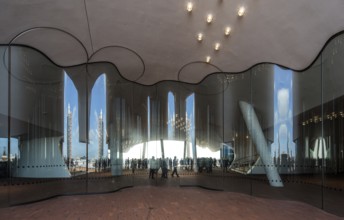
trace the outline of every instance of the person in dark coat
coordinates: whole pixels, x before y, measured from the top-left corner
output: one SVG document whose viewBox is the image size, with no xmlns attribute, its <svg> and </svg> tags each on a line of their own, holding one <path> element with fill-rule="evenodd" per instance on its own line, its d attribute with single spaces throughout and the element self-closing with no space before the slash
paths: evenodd
<svg viewBox="0 0 344 220">
<path fill-rule="evenodd" d="M 176 174 L 178 178 L 179 176 L 177 169 L 178 163 L 178 158 L 177 160 L 176 155 L 173 160 L 173 171 L 171 175 L 172 175 L 173 178 L 175 173 Z"/>
</svg>

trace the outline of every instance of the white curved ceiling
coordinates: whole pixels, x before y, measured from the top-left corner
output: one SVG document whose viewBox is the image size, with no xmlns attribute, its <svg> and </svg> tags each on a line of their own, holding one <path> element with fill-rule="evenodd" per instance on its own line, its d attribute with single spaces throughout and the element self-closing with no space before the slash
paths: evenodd
<svg viewBox="0 0 344 220">
<path fill-rule="evenodd" d="M 34 29 L 15 38 L 12 43 L 29 45 L 39 49 L 59 65 L 67 66 L 96 61 L 109 61 L 114 63 L 124 77 L 130 80 L 149 85 L 164 80 L 177 80 L 196 83 L 214 71 L 237 72 L 245 70 L 259 62 L 272 62 L 294 69 L 304 69 L 313 61 L 329 38 L 340 31 L 344 30 L 344 1 L 340 0 L 221 0 L 191 0 L 194 4 L 193 10 L 190 14 L 186 9 L 187 0 L 72 0 L 0 0 L 0 44 L 7 44 L 18 34 L 27 29 L 38 27 L 49 27 L 61 29 L 67 33 L 52 29 Z M 238 7 L 242 5 L 246 7 L 245 17 L 238 17 L 237 13 Z M 211 24 L 206 24 L 206 16 L 209 12 L 215 16 Z M 224 26 L 230 26 L 232 30 L 230 37 L 224 36 Z M 210 65 L 195 61 L 205 61 L 206 56 L 211 56 Z M 196 36 L 201 31 L 204 35 L 202 42 L 198 42 Z M 219 52 L 214 50 L 215 41 L 221 44 Z M 108 46 L 112 46 L 100 51 L 97 50 Z M 68 33 L 76 37 L 74 40 Z"/>
</svg>

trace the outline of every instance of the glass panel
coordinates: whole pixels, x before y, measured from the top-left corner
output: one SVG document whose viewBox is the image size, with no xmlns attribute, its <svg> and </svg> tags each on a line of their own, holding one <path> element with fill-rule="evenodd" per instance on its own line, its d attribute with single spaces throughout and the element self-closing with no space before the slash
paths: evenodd
<svg viewBox="0 0 344 220">
<path fill-rule="evenodd" d="M 8 48 L 4 46 L 0 48 L 0 59 L 1 57 L 0 66 L 0 125 L 0 151 L 1 155 L 0 162 L 0 207 L 4 207 L 9 205 L 9 189 L 10 179 L 9 160 L 13 167 L 16 162 L 15 156 L 13 159 L 13 155 L 15 155 L 15 152 L 9 151 L 8 146 L 8 68 L 7 70 L 8 64 Z"/>
<path fill-rule="evenodd" d="M 252 139 L 252 144 L 253 148 L 251 149 L 252 155 L 255 160 L 251 167 L 252 187 L 252 191 L 253 195 L 264 196 L 269 192 L 273 197 L 275 196 L 273 192 L 278 190 L 283 187 L 282 176 L 290 174 L 289 164 L 291 160 L 291 155 L 293 151 L 291 146 L 292 124 L 292 90 L 291 86 L 292 72 L 289 70 L 285 70 L 276 65 L 266 64 L 262 64 L 252 69 L 252 113 L 257 117 L 257 124 L 252 118 L 252 127 L 254 134 L 249 134 Z"/>
<path fill-rule="evenodd" d="M 179 108 L 180 104 L 179 100 L 181 95 L 183 92 L 178 89 L 179 87 L 178 83 L 174 82 L 164 82 L 157 85 L 157 94 L 159 98 L 160 118 L 159 126 L 160 130 L 159 136 L 160 138 L 161 158 L 159 162 L 160 165 L 159 174 L 161 181 L 157 181 L 159 185 L 170 185 L 179 186 L 179 176 L 184 175 L 184 172 L 187 172 L 186 167 L 184 164 L 185 150 L 184 144 L 185 142 L 184 135 L 185 137 L 185 125 L 182 124 L 185 122 L 184 116 L 183 118 Z"/>
<path fill-rule="evenodd" d="M 175 114 L 172 121 L 172 125 L 175 131 L 175 138 L 178 142 L 173 147 L 173 153 L 171 153 L 171 158 L 169 162 L 171 168 L 171 175 L 175 167 L 173 161 L 175 160 L 174 157 L 176 157 L 178 164 L 177 171 L 180 177 L 176 179 L 179 181 L 180 186 L 197 186 L 202 184 L 196 179 L 198 175 L 194 175 L 198 173 L 197 164 L 197 150 L 195 130 L 195 94 L 194 90 L 195 86 L 182 83 L 180 83 L 174 86 L 174 90 L 172 90 L 175 95 Z"/>
<path fill-rule="evenodd" d="M 130 94 L 132 94 L 130 102 L 132 111 L 131 115 L 132 125 L 131 135 L 133 141 L 128 147 L 125 153 L 127 172 L 133 174 L 133 180 L 135 185 L 156 185 L 158 182 L 157 170 L 159 167 L 158 158 L 162 157 L 161 144 L 159 137 L 159 128 L 158 115 L 159 101 L 157 98 L 155 86 L 144 86 L 136 84 L 132 84 Z"/>
<path fill-rule="evenodd" d="M 63 152 L 66 164 L 70 173 L 70 178 L 66 178 L 65 181 L 64 194 L 83 193 L 87 193 L 87 171 L 89 164 L 87 150 L 87 139 L 86 135 L 87 129 L 87 100 L 86 71 L 86 66 L 76 66 L 78 67 L 66 68 L 65 72 L 64 101 L 64 132 L 64 150 Z"/>
<path fill-rule="evenodd" d="M 220 150 L 223 140 L 223 87 L 220 83 L 223 79 L 223 74 L 215 74 L 206 78 L 200 84 L 192 85 L 180 84 L 180 100 L 179 109 L 181 117 L 181 126 L 179 122 L 178 127 L 181 127 L 182 132 L 180 137 L 185 139 L 186 153 L 186 163 L 190 164 L 190 170 L 199 174 L 191 177 L 186 177 L 180 180 L 181 185 L 193 185 L 200 186 L 212 189 L 222 189 L 222 170 L 214 166 L 214 161 L 220 159 Z"/>
<path fill-rule="evenodd" d="M 23 47 L 11 47 L 11 92 L 10 96 L 11 108 L 11 139 L 18 144 L 10 148 L 14 150 L 19 147 L 16 165 L 12 170 L 11 204 L 18 204 L 33 201 L 63 193 L 63 186 L 56 178 L 69 178 L 70 174 L 64 161 L 62 153 L 64 130 L 63 126 L 64 118 L 64 74 L 63 70 L 53 64 L 41 54 L 34 50 Z"/>
<path fill-rule="evenodd" d="M 221 153 L 221 159 L 219 165 L 224 173 L 224 189 L 226 190 L 246 193 L 251 195 L 251 182 L 248 176 L 253 163 L 254 163 L 256 158 L 251 151 L 252 147 L 251 139 L 249 138 L 248 127 L 243 116 L 242 110 L 239 104 L 243 102 L 247 103 L 251 103 L 251 75 L 250 71 L 238 74 L 225 74 L 223 79 L 224 93 L 224 136 L 223 145 Z"/>
<path fill-rule="evenodd" d="M 90 118 L 89 129 L 89 140 L 88 155 L 89 159 L 88 176 L 88 192 L 101 192 L 114 190 L 114 187 L 110 187 L 108 186 L 111 179 L 110 166 L 110 159 L 108 153 L 108 147 L 106 141 L 106 111 L 106 74 L 98 73 L 94 73 L 90 79 L 89 83 L 92 85 L 91 96 L 90 101 L 91 101 L 90 105 L 89 120 Z M 91 75 L 89 72 L 89 76 Z"/>
<path fill-rule="evenodd" d="M 293 120 L 293 130 L 291 140 L 294 142 L 288 142 L 289 146 L 295 145 L 295 154 L 290 154 L 293 159 L 292 169 L 288 171 L 285 164 L 283 163 L 284 159 L 282 154 L 280 161 L 280 170 L 284 183 L 283 194 L 277 193 L 281 196 L 271 193 L 271 195 L 276 195 L 277 198 L 282 197 L 288 199 L 305 202 L 320 208 L 322 207 L 322 196 L 321 192 L 322 184 L 322 162 L 317 153 L 319 148 L 319 142 L 322 138 L 321 95 L 321 60 L 319 57 L 310 68 L 302 72 L 293 72 L 292 78 Z"/>
<path fill-rule="evenodd" d="M 344 108 L 343 104 L 344 98 L 344 89 L 342 83 L 344 79 L 343 71 L 344 67 L 343 61 L 344 55 L 344 38 L 342 35 L 333 39 L 325 49 L 322 54 L 323 87 L 323 138 L 318 140 L 318 151 L 317 155 L 324 169 L 325 178 L 323 184 L 324 201 L 323 205 L 325 210 L 344 217 L 344 211 L 341 206 L 344 202 L 344 158 L 343 154 L 344 150 L 343 136 L 344 132 L 343 128 L 344 124 Z"/>
<path fill-rule="evenodd" d="M 131 143 L 129 135 L 130 135 L 131 122 L 130 113 L 132 96 L 131 92 L 132 88 L 130 83 L 120 77 L 115 67 L 110 64 L 102 64 L 98 63 L 88 65 L 88 70 L 89 76 L 88 80 L 89 84 L 91 99 L 89 116 L 90 120 L 89 135 L 90 139 L 89 150 L 89 158 L 90 162 L 88 180 L 88 192 L 106 192 L 118 190 L 120 188 L 132 185 L 132 178 L 128 176 L 123 172 L 124 164 L 123 154 Z M 103 114 L 100 116 L 100 111 Z"/>
<path fill-rule="evenodd" d="M 61 194 L 106 192 L 133 185 L 148 185 L 199 186 L 212 189 L 236 191 L 264 197 L 302 201 L 344 217 L 340 206 L 343 202 L 344 164 L 343 122 L 344 115 L 342 79 L 343 63 L 341 59 L 344 53 L 343 36 L 338 36 L 331 41 L 322 54 L 306 71 L 296 72 L 271 64 L 260 64 L 248 71 L 238 74 L 212 74 L 196 85 L 177 82 L 162 82 L 152 86 L 144 86 L 123 79 L 114 66 L 108 63 L 96 63 L 61 69 L 39 52 L 27 47 L 13 46 L 6 52 L 7 47 L 0 47 L 3 61 L 0 65 L 0 207 L 34 201 Z M 8 51 L 12 52 L 10 61 L 5 55 Z M 8 67 L 12 72 L 9 80 L 7 72 Z M 170 178 L 177 171 L 179 177 Z"/>
</svg>

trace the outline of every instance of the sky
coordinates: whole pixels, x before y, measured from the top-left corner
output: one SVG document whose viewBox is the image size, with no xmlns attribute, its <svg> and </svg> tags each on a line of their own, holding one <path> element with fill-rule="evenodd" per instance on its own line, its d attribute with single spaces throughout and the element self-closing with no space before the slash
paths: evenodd
<svg viewBox="0 0 344 220">
<path fill-rule="evenodd" d="M 174 137 L 174 130 L 171 122 L 174 118 L 175 112 L 175 98 L 172 92 L 169 92 L 168 95 L 168 127 L 168 138 L 171 139 Z"/>
<path fill-rule="evenodd" d="M 292 113 L 293 106 L 292 83 L 292 71 L 284 69 L 274 64 L 274 142 L 272 145 L 271 151 L 272 156 L 277 155 L 279 150 L 280 154 L 287 153 L 291 156 L 295 157 L 295 145 L 292 140 L 293 138 L 293 111 Z M 280 145 L 280 150 L 278 149 Z"/>
</svg>

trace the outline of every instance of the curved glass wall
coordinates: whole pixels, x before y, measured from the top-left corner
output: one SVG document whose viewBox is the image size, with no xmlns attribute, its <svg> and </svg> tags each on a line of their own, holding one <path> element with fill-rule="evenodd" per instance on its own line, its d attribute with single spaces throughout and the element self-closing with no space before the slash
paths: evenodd
<svg viewBox="0 0 344 220">
<path fill-rule="evenodd" d="M 344 114 L 342 77 L 344 49 L 343 36 L 339 35 L 330 42 L 311 66 L 302 72 L 293 71 L 273 64 L 259 64 L 244 72 L 236 74 L 224 73 L 212 74 L 196 85 L 178 82 L 167 81 L 151 86 L 140 85 L 122 78 L 116 67 L 109 63 L 94 63 L 64 68 L 57 66 L 37 50 L 22 46 L 1 46 L 0 50 L 2 58 L 0 64 L 0 148 L 1 152 L 0 171 L 0 207 L 30 202 L 58 195 L 115 191 L 121 188 L 139 185 L 199 186 L 210 189 L 232 191 L 270 198 L 302 201 L 344 217 L 342 208 L 344 183 L 344 132 Z"/>
<path fill-rule="evenodd" d="M 0 148 L 1 152 L 0 167 L 0 207 L 8 206 L 9 202 L 9 192 L 10 176 L 11 176 L 10 172 L 11 170 L 9 166 L 11 163 L 11 155 L 13 155 L 10 150 L 9 142 L 10 140 L 8 131 L 9 131 L 8 123 L 9 119 L 8 114 L 8 104 L 9 100 L 8 98 L 9 82 L 8 73 L 6 69 L 4 64 L 8 62 L 8 52 L 5 47 L 0 47 L 0 53 L 4 56 L 0 56 L 3 58 L 0 65 L 0 78 L 1 76 L 0 85 Z"/>
</svg>

